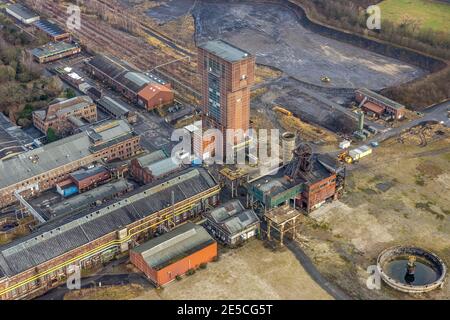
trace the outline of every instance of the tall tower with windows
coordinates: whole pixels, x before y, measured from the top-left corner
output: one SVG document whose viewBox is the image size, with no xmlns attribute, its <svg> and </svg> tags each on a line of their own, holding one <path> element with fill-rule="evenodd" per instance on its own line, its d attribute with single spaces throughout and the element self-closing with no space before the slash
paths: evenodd
<svg viewBox="0 0 450 320">
<path fill-rule="evenodd" d="M 249 129 L 250 121 L 250 90 L 255 80 L 255 58 L 249 53 L 221 40 L 214 40 L 199 45 L 198 50 L 198 68 L 202 83 L 201 91 L 202 95 L 203 123 L 204 130 L 211 128 L 215 128 L 221 130 L 225 135 L 226 129 L 241 129 L 245 132 Z"/>
</svg>

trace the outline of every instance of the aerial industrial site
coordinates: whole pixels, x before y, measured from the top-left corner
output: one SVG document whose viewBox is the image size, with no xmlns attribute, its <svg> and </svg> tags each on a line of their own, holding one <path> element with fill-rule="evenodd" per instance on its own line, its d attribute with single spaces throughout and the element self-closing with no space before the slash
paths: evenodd
<svg viewBox="0 0 450 320">
<path fill-rule="evenodd" d="M 429 0 L 97 0 L 59 1 L 40 0 L 0 1 L 0 300 L 449 300 L 448 273 L 450 251 L 450 1 Z"/>
</svg>

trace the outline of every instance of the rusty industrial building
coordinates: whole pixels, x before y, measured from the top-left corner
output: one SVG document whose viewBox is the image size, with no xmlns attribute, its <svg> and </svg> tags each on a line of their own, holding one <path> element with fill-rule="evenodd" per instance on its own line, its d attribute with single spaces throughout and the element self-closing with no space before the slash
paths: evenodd
<svg viewBox="0 0 450 320">
<path fill-rule="evenodd" d="M 301 144 L 295 151 L 293 160 L 274 175 L 269 175 L 248 183 L 248 203 L 259 210 L 264 212 L 283 205 L 288 205 L 308 213 L 318 208 L 328 201 L 336 200 L 341 193 L 344 185 L 345 177 L 345 168 L 339 165 L 336 160 L 329 157 L 313 154 L 311 147 L 306 144 Z"/>
<path fill-rule="evenodd" d="M 145 74 L 136 70 L 135 68 L 124 62 L 102 55 L 98 55 L 86 62 L 85 67 L 88 72 L 94 77 L 105 82 L 111 87 L 130 101 L 148 110 L 152 110 L 158 107 L 167 105 L 173 103 L 174 99 L 174 95 L 170 84 L 151 74 Z"/>
<path fill-rule="evenodd" d="M 15 193 L 19 193 L 23 196 L 30 196 L 55 187 L 57 183 L 67 179 L 70 173 L 97 162 L 107 162 L 117 159 L 127 159 L 141 151 L 140 142 L 140 136 L 136 134 L 125 120 L 114 120 L 95 126 L 80 133 L 23 153 L 9 159 L 0 161 L 0 207 L 5 207 L 17 201 Z"/>
<path fill-rule="evenodd" d="M 38 110 L 33 112 L 33 125 L 40 131 L 46 135 L 50 127 L 52 128 L 58 136 L 65 136 L 71 133 L 74 129 L 84 125 L 87 123 L 92 123 L 97 121 L 97 106 L 89 96 L 80 96 L 69 99 L 49 105 L 46 110 Z"/>
<path fill-rule="evenodd" d="M 135 248 L 130 251 L 130 261 L 150 279 L 155 284 L 158 286 L 164 285 L 187 273 L 190 270 L 195 270 L 201 265 L 212 261 L 218 254 L 217 243 L 206 231 L 202 226 L 189 222 L 165 234 L 149 241 Z"/>
<path fill-rule="evenodd" d="M 203 129 L 215 128 L 221 130 L 225 135 L 226 129 L 242 130 L 245 132 L 249 129 L 250 121 L 250 90 L 255 81 L 255 57 L 248 53 L 222 40 L 215 40 L 199 45 L 198 50 L 198 71 L 200 75 L 202 86 L 201 85 L 202 100 L 201 104 L 203 111 Z M 231 144 L 237 143 L 232 141 Z"/>
<path fill-rule="evenodd" d="M 0 296 L 1 300 L 30 298 L 40 295 L 62 284 L 73 271 L 74 265 L 87 269 L 111 260 L 120 253 L 126 253 L 138 244 L 146 241 L 157 232 L 169 231 L 178 225 L 200 215 L 206 208 L 217 205 L 220 187 L 208 171 L 202 168 L 191 168 L 180 173 L 166 178 L 153 184 L 139 188 L 123 197 L 119 197 L 98 207 L 44 223 L 32 233 L 0 247 Z"/>
<path fill-rule="evenodd" d="M 385 115 L 390 116 L 398 120 L 403 118 L 405 114 L 406 107 L 390 99 L 368 89 L 364 88 L 357 90 L 355 94 L 357 102 L 361 104 L 361 107 L 365 112 L 374 114 L 378 117 L 381 117 Z"/>
</svg>

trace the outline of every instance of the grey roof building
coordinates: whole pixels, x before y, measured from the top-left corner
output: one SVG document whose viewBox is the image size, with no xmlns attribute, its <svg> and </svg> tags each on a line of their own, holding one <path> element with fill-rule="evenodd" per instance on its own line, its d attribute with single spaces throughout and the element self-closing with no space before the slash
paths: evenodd
<svg viewBox="0 0 450 320">
<path fill-rule="evenodd" d="M 0 161 L 7 158 L 12 157 L 20 153 L 27 151 L 27 147 L 33 144 L 34 139 L 24 132 L 21 128 L 14 125 L 4 114 L 0 112 Z"/>
<path fill-rule="evenodd" d="M 0 190 L 4 188 L 65 165 L 88 156 L 94 152 L 100 151 L 110 145 L 118 142 L 129 135 L 135 135 L 132 129 L 125 120 L 119 120 L 116 124 L 102 131 L 91 129 L 83 132 L 57 141 L 43 146 L 39 148 L 25 152 L 13 158 L 0 161 Z"/>
<path fill-rule="evenodd" d="M 151 83 L 166 84 L 166 82 L 152 74 L 145 74 L 136 70 L 136 68 L 125 62 L 105 55 L 97 55 L 92 59 L 85 63 L 91 68 L 101 73 L 112 81 L 119 84 L 123 87 L 136 94 L 144 88 L 147 84 Z"/>
<path fill-rule="evenodd" d="M 101 186 L 70 198 L 56 204 L 45 209 L 45 211 L 42 215 L 49 219 L 59 218 L 63 216 L 71 215 L 76 213 L 89 211 L 94 206 L 101 206 L 105 200 L 109 200 L 113 199 L 115 195 L 119 195 L 131 190 L 135 187 L 124 179 L 122 179 Z"/>
<path fill-rule="evenodd" d="M 141 255 L 148 266 L 155 270 L 159 270 L 205 247 L 215 243 L 215 241 L 204 228 L 191 222 L 182 225 L 173 230 L 151 240 L 131 250 L 134 252 Z"/>
<path fill-rule="evenodd" d="M 11 4 L 6 7 L 5 9 L 7 13 L 20 21 L 25 24 L 30 24 L 40 19 L 39 15 L 35 12 L 27 7 L 24 6 L 18 3 L 14 3 L 16 4 Z"/>
<path fill-rule="evenodd" d="M 218 185 L 208 171 L 202 168 L 190 169 L 180 174 L 171 176 L 157 183 L 146 186 L 136 190 L 122 198 L 118 198 L 105 204 L 99 208 L 95 208 L 89 213 L 83 212 L 45 223 L 33 233 L 0 247 L 0 273 L 10 277 L 31 269 L 71 251 L 79 248 L 109 234 L 113 233 L 154 214 L 170 206 L 192 198 L 205 191 L 216 190 Z"/>
<path fill-rule="evenodd" d="M 99 108 L 104 112 L 112 116 L 116 119 L 119 119 L 127 116 L 130 112 L 130 111 L 124 104 L 117 100 L 107 96 L 105 96 L 96 101 L 96 102 Z"/>
<path fill-rule="evenodd" d="M 231 245 L 235 245 L 256 235 L 259 229 L 260 221 L 258 217 L 254 211 L 245 209 L 239 200 L 232 200 L 205 214 L 207 220 L 206 227 L 217 239 L 226 244 Z"/>
</svg>

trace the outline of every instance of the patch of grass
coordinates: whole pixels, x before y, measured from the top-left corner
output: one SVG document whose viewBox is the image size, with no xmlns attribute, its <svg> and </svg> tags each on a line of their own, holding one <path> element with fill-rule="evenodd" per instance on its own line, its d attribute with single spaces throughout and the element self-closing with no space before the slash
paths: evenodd
<svg viewBox="0 0 450 320">
<path fill-rule="evenodd" d="M 368 195 L 374 195 L 378 193 L 376 190 L 369 188 L 362 188 L 364 189 L 359 189 L 363 192 Z"/>
<path fill-rule="evenodd" d="M 417 168 L 416 168 L 420 175 L 425 176 L 432 178 L 434 178 L 442 174 L 443 172 L 443 170 L 438 166 L 432 163 L 428 162 L 423 162 L 418 165 Z"/>
<path fill-rule="evenodd" d="M 434 215 L 437 219 L 442 220 L 446 217 L 440 213 L 436 211 L 431 208 L 432 202 L 428 201 L 429 202 L 419 202 L 415 204 L 416 209 L 420 209 L 428 212 Z"/>
<path fill-rule="evenodd" d="M 415 177 L 415 183 L 420 186 L 424 186 L 425 185 L 425 181 L 422 175 L 418 174 Z"/>
<path fill-rule="evenodd" d="M 421 29 L 431 29 L 437 31 L 449 32 L 450 28 L 450 5 L 441 1 L 427 0 L 385 0 L 380 3 L 382 18 L 397 23 L 402 23 L 406 17 L 415 20 L 420 28 Z"/>
<path fill-rule="evenodd" d="M 127 300 L 135 298 L 144 293 L 144 289 L 141 285 L 133 284 L 128 285 L 114 286 L 107 286 L 99 288 L 93 288 L 85 289 L 70 291 L 64 296 L 64 300 Z"/>
</svg>

